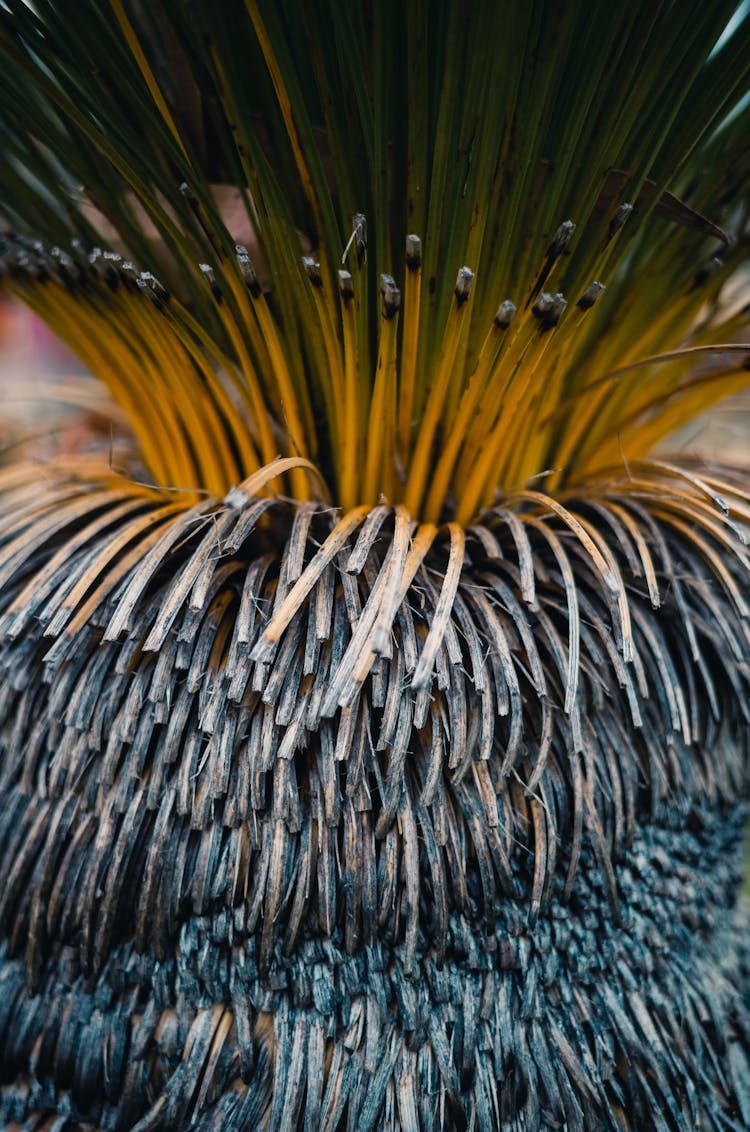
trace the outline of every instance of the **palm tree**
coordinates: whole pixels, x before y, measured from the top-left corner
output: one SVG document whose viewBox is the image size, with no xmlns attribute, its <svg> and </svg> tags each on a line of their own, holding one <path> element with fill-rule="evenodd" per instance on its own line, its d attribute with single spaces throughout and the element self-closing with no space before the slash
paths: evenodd
<svg viewBox="0 0 750 1132">
<path fill-rule="evenodd" d="M 741 904 L 750 650 L 747 474 L 652 456 L 667 434 L 749 381 L 741 280 L 748 243 L 750 18 L 731 3 L 484 3 L 141 0 L 5 0 L 0 7 L 0 280 L 80 354 L 131 423 L 135 449 L 5 465 L 0 472 L 0 1112 L 5 1127 L 28 1129 L 737 1129 L 750 1125 L 749 922 Z"/>
</svg>

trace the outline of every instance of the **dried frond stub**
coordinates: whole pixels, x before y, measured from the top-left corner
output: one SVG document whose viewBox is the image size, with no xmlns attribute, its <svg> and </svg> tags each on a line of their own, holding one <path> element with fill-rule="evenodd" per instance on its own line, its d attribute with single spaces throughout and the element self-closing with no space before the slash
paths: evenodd
<svg viewBox="0 0 750 1132">
<path fill-rule="evenodd" d="M 410 270 L 414 270 L 421 266 L 422 258 L 422 247 L 420 237 L 414 234 L 411 234 L 406 236 L 406 262 L 407 266 Z"/>
<path fill-rule="evenodd" d="M 586 288 L 578 302 L 578 306 L 583 310 L 587 310 L 594 306 L 606 288 L 604 284 L 595 280 Z"/>
<path fill-rule="evenodd" d="M 699 989 L 711 971 L 717 1021 L 733 1015 L 733 980 L 744 977 L 747 929 L 727 929 L 721 909 L 736 886 L 744 839 L 746 656 L 750 635 L 738 579 L 748 577 L 750 504 L 736 483 L 665 466 L 637 466 L 561 503 L 537 495 L 521 515 L 502 507 L 467 532 L 415 529 L 403 508 L 365 506 L 339 518 L 328 509 L 236 493 L 191 505 L 113 479 L 99 486 L 6 473 L 0 611 L 3 614 L 0 783 L 7 799 L 0 838 L 4 975 L 13 987 L 13 1025 L 0 1032 L 3 1067 L 21 1066 L 29 1041 L 45 1041 L 57 1051 L 44 1072 L 56 1081 L 67 1065 L 65 1016 L 87 1010 L 92 995 L 107 1005 L 96 1013 L 91 1062 L 102 1071 L 114 1041 L 125 1043 L 110 1064 L 111 1117 L 134 1122 L 154 1117 L 148 1093 L 127 1083 L 136 1071 L 188 1113 L 206 1120 L 224 1090 L 240 1127 L 273 1119 L 295 1057 L 300 1071 L 321 1074 L 321 1095 L 341 1087 L 339 1057 L 358 1071 L 382 1066 L 384 1091 L 346 1093 L 347 1106 L 366 1105 L 362 1127 L 382 1127 L 389 1081 L 403 1083 L 410 1034 L 424 1032 L 420 1047 L 438 1096 L 466 1113 L 484 1104 L 481 1080 L 494 1090 L 510 1123 L 520 1111 L 495 1044 L 521 1041 L 537 1052 L 521 1071 L 553 1114 L 575 1102 L 606 1127 L 616 1101 L 648 1119 L 653 1039 L 632 1039 L 644 1022 L 677 1034 L 689 1014 L 706 1047 L 657 1042 L 672 1067 L 659 1078 L 669 1109 L 687 1121 L 697 1097 L 682 1087 L 686 1074 L 701 1080 L 700 1107 L 718 1121 L 742 1095 L 745 1062 L 709 1057 Z M 212 1084 L 203 1096 L 160 1084 L 176 1050 L 179 1062 Z M 149 1043 L 134 1040 L 131 993 L 158 1003 L 148 1016 Z M 464 1066 L 466 1046 L 450 1049 L 456 1026 L 479 1027 L 492 1041 L 471 1040 L 472 1072 Z M 655 932 L 677 962 L 664 962 L 658 987 L 651 977 L 652 955 L 644 941 Z M 572 1077 L 535 1078 L 529 1065 L 562 1059 Z M 606 1074 L 597 1067 L 598 1034 L 607 1031 L 614 1043 Z M 317 1119 L 319 1096 L 295 1092 L 295 1112 Z M 76 1103 L 95 1120 L 103 1103 L 94 1084 Z M 332 1060 L 330 1017 L 351 1034 Z M 680 653 L 686 623 L 694 630 L 692 655 Z M 12 1088 L 0 1094 L 9 1113 L 20 1097 Z M 732 550 L 725 569 L 716 571 L 719 547 Z M 168 987 L 160 983 L 164 963 L 176 964 Z M 64 968 L 55 939 L 70 940 Z"/>
<path fill-rule="evenodd" d="M 510 325 L 513 318 L 516 313 L 516 306 L 509 300 L 505 300 L 500 306 L 495 316 L 495 324 L 500 329 L 507 329 Z"/>
</svg>

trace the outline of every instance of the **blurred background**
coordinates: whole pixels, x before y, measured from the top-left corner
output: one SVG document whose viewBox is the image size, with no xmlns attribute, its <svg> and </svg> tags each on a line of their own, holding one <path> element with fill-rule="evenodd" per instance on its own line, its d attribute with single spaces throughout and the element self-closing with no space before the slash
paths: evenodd
<svg viewBox="0 0 750 1132">
<path fill-rule="evenodd" d="M 101 384 L 87 373 L 80 362 L 35 315 L 17 302 L 0 295 L 0 461 L 6 464 L 22 458 L 33 458 L 43 462 L 61 454 L 73 454 L 94 445 L 99 447 L 122 434 L 125 428 L 121 415 Z"/>
</svg>

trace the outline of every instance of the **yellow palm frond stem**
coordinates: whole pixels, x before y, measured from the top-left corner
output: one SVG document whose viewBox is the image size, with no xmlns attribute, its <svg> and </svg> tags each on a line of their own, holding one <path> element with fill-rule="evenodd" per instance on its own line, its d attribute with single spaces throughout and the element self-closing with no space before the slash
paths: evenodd
<svg viewBox="0 0 750 1132">
<path fill-rule="evenodd" d="M 249 400 L 259 437 L 259 449 L 263 462 L 270 462 L 276 454 L 277 450 L 270 418 L 255 367 L 242 330 L 233 317 L 229 316 L 223 320 L 232 349 L 248 389 Z M 206 288 L 213 293 L 221 308 L 221 295 L 216 286 L 211 268 L 207 265 L 200 265 L 204 276 Z"/>
<path fill-rule="evenodd" d="M 742 343 L 708 346 L 713 335 L 738 333 L 748 323 L 741 310 L 724 319 L 706 318 L 681 349 L 649 359 L 638 356 L 639 343 L 631 343 L 622 362 L 606 378 L 587 379 L 603 351 L 589 348 L 588 318 L 605 285 L 590 283 L 570 313 L 563 295 L 543 292 L 517 318 L 510 300 L 502 303 L 472 362 L 466 346 L 472 329 L 469 302 L 474 273 L 461 269 L 433 371 L 418 334 L 417 264 L 406 265 L 407 311 L 394 277 L 381 274 L 381 316 L 376 355 L 370 363 L 367 342 L 361 340 L 367 272 L 340 271 L 334 306 L 312 256 L 305 261 L 310 340 L 285 335 L 243 249 L 237 246 L 234 259 L 222 261 L 221 287 L 208 264 L 198 268 L 202 284 L 214 292 L 215 312 L 226 333 L 226 350 L 184 304 L 169 296 L 150 273 L 139 273 L 113 253 L 93 252 L 81 267 L 37 249 L 25 268 L 17 262 L 4 284 L 45 318 L 103 380 L 131 420 L 146 463 L 158 484 L 221 492 L 281 454 L 307 455 L 327 435 L 322 465 L 345 507 L 384 498 L 403 502 L 414 516 L 435 523 L 452 514 L 467 524 L 496 494 L 544 474 L 549 491 L 611 461 L 625 431 L 638 431 L 629 452 L 639 457 L 693 412 L 741 385 L 744 363 L 709 380 L 684 369 L 712 352 L 747 353 Z M 310 500 L 311 484 L 296 467 L 289 472 L 290 495 L 301 501 Z M 325 431 L 305 369 L 319 366 L 317 380 L 323 399 Z M 408 401 L 415 407 L 421 390 L 424 413 L 407 429 Z"/>
<path fill-rule="evenodd" d="M 104 382 L 114 398 L 124 408 L 136 436 L 146 465 L 157 482 L 193 484 L 197 474 L 184 432 L 175 416 L 173 398 L 169 390 L 160 405 L 154 387 L 148 380 L 148 364 L 143 355 L 133 354 L 133 343 L 118 332 L 101 334 L 108 321 L 97 308 L 51 284 L 42 291 L 15 286 L 11 289 L 59 335 Z"/>
<path fill-rule="evenodd" d="M 742 388 L 742 374 L 747 382 L 745 363 L 750 347 L 748 343 L 717 344 L 709 346 L 691 346 L 625 364 L 593 385 L 568 414 L 565 429 L 560 433 L 558 470 L 551 479 L 552 487 L 574 468 L 577 475 L 608 465 L 615 447 L 626 457 L 629 449 L 634 458 L 645 456 L 659 441 L 728 394 Z M 709 374 L 685 374 L 686 365 L 706 357 L 738 355 L 743 359 L 739 365 L 712 367 Z M 658 380 L 648 378 L 658 372 Z"/>
<path fill-rule="evenodd" d="M 435 372 L 431 377 L 414 449 L 408 470 L 404 501 L 412 514 L 420 514 L 422 501 L 429 475 L 435 438 L 446 398 L 451 382 L 455 377 L 453 368 L 462 333 L 466 331 L 466 311 L 474 276 L 470 268 L 462 267 L 458 274 L 450 311 L 448 316 Z"/>
<path fill-rule="evenodd" d="M 494 368 L 507 337 L 508 330 L 515 311 L 514 305 L 507 300 L 500 307 L 480 350 L 477 361 L 461 396 L 455 418 L 446 430 L 445 439 L 437 463 L 427 501 L 428 510 L 439 513 L 453 485 L 457 458 L 462 446 L 468 445 L 467 437 L 471 435 L 471 423 L 490 375 Z"/>
<path fill-rule="evenodd" d="M 577 385 L 579 390 L 587 384 L 587 375 L 602 374 L 636 363 L 641 359 L 663 351 L 666 343 L 697 345 L 731 341 L 733 336 L 740 335 L 749 322 L 738 313 L 732 329 L 714 316 L 715 291 L 708 302 L 702 285 L 695 281 L 711 277 L 711 270 L 691 273 L 690 282 L 666 295 L 655 295 L 656 286 L 650 275 L 636 287 L 623 287 L 622 280 L 616 280 L 613 293 L 608 295 L 596 325 L 597 332 L 589 336 L 583 352 L 578 351 L 578 365 L 568 367 L 561 398 L 567 400 Z M 607 401 L 607 413 L 613 412 L 619 393 L 616 398 Z M 568 422 L 560 425 L 560 432 L 567 431 Z M 576 421 L 571 418 L 570 427 L 575 433 Z"/>
<path fill-rule="evenodd" d="M 537 452 L 544 449 L 544 439 L 539 426 L 541 402 L 551 397 L 550 381 L 558 355 L 558 337 L 562 332 L 557 329 L 567 306 L 567 301 L 561 293 L 550 295 L 542 293 L 536 303 L 534 312 L 539 321 L 539 330 L 526 351 L 509 388 L 507 397 L 503 402 L 499 424 L 504 420 L 506 433 L 506 443 L 496 440 L 505 456 L 498 470 L 503 483 L 514 488 L 523 478 L 520 466 L 525 461 L 538 471 Z M 554 355 L 550 360 L 546 358 L 551 351 Z"/>
<path fill-rule="evenodd" d="M 105 384 L 128 418 L 146 466 L 157 485 L 220 493 L 284 451 L 305 457 L 308 435 L 315 439 L 311 408 L 306 397 L 302 403 L 303 421 L 278 333 L 259 288 L 252 299 L 261 313 L 257 323 L 264 328 L 265 371 L 261 382 L 249 348 L 207 265 L 201 270 L 205 285 L 216 290 L 216 309 L 226 330 L 231 357 L 185 305 L 170 296 L 150 272 L 138 272 L 118 255 L 95 249 L 85 260 L 11 238 L 5 250 L 5 289 L 32 307 Z M 310 482 L 295 465 L 289 470 L 291 494 L 302 500 L 309 498 Z M 228 273 L 227 285 L 241 307 L 249 302 L 242 285 Z M 277 407 L 277 415 L 269 410 L 269 401 Z"/>
<path fill-rule="evenodd" d="M 480 426 L 485 435 L 474 441 L 475 458 L 470 466 L 468 458 L 464 461 L 466 479 L 459 483 L 460 502 L 457 514 L 459 521 L 467 522 L 486 497 L 490 499 L 498 482 L 508 483 L 506 469 L 525 439 L 527 422 L 533 428 L 533 414 L 537 399 L 536 383 L 540 364 L 567 304 L 561 293 L 553 296 L 543 292 L 522 320 L 523 324 L 501 360 L 496 380 L 503 393 L 497 400 L 494 414 L 488 409 Z M 494 393 L 490 387 L 486 400 Z M 483 421 L 490 421 L 489 431 Z"/>
<path fill-rule="evenodd" d="M 655 340 L 644 338 L 639 340 L 638 349 L 625 351 L 604 373 L 629 375 L 626 381 L 616 381 L 612 386 L 602 413 L 597 418 L 597 427 L 602 432 L 617 427 L 617 421 L 623 416 L 628 416 L 643 399 L 652 399 L 656 384 L 662 393 L 676 392 L 682 382 L 694 372 L 698 375 L 709 358 L 746 352 L 747 347 L 742 344 L 750 340 L 750 311 L 743 309 L 725 318 L 708 317 L 704 320 L 696 320 L 693 325 L 677 324 L 677 335 L 655 342 L 659 348 L 653 351 L 646 347 Z M 658 371 L 647 360 L 652 357 L 661 358 L 668 364 L 673 357 L 675 363 L 662 365 Z M 664 341 L 680 343 L 675 350 L 664 350 Z M 711 388 L 706 385 L 706 408 L 710 407 Z"/>
<path fill-rule="evenodd" d="M 406 237 L 406 270 L 404 282 L 404 289 L 398 396 L 398 452 L 402 464 L 406 464 L 411 443 L 418 350 L 421 292 L 422 250 L 421 239 L 415 233 Z"/>
<path fill-rule="evenodd" d="M 367 220 L 363 213 L 355 213 L 351 218 L 350 234 L 344 247 L 341 261 L 343 270 L 349 265 L 350 282 L 344 277 L 344 285 L 339 276 L 339 294 L 343 303 L 349 307 L 347 295 L 350 290 L 354 299 L 345 317 L 342 311 L 342 324 L 345 323 L 344 338 L 345 366 L 357 362 L 349 379 L 351 393 L 356 391 L 358 444 L 362 446 L 357 456 L 364 459 L 364 447 L 367 441 L 367 432 L 372 381 L 370 366 L 374 341 L 377 346 L 377 334 L 380 328 L 380 307 L 373 308 L 370 291 L 370 272 L 367 268 Z M 373 309 L 377 309 L 377 318 L 373 326 Z M 350 434 L 346 433 L 344 440 L 348 444 Z M 356 382 L 351 378 L 356 374 Z"/>
<path fill-rule="evenodd" d="M 339 312 L 331 295 L 327 292 L 321 274 L 321 265 L 311 256 L 304 256 L 302 262 L 309 281 L 323 349 L 327 380 L 326 384 L 327 418 L 330 424 L 332 449 L 335 454 L 339 453 L 341 445 L 345 442 L 344 433 L 344 417 L 346 413 L 347 396 L 351 395 L 352 389 L 347 390 L 345 374 L 346 362 L 342 355 L 338 323 Z M 342 474 L 340 465 L 337 470 Z"/>
<path fill-rule="evenodd" d="M 343 507 L 348 510 L 354 503 L 357 493 L 357 470 L 361 458 L 363 429 L 361 425 L 361 414 L 359 380 L 359 361 L 356 334 L 356 322 L 353 280 L 351 273 L 341 268 L 338 273 L 343 341 L 344 399 L 342 418 L 342 431 L 340 443 L 341 459 L 340 493 Z"/>
<path fill-rule="evenodd" d="M 272 373 L 278 386 L 278 399 L 293 448 L 301 455 L 314 454 L 315 434 L 308 392 L 301 374 L 297 373 L 295 378 L 294 368 L 287 359 L 280 335 L 268 308 L 266 298 L 255 278 L 245 249 L 237 245 L 237 260 L 245 274 L 244 289 L 231 271 L 225 276 L 242 314 L 241 326 L 257 327 L 256 343 L 263 346 L 267 352 L 265 366 L 258 367 L 260 372 Z"/>
<path fill-rule="evenodd" d="M 503 479 L 506 484 L 518 485 L 533 477 L 565 465 L 565 454 L 559 451 L 550 435 L 549 420 L 563 396 L 571 374 L 575 369 L 581 339 L 585 339 L 585 322 L 605 289 L 605 285 L 596 279 L 586 287 L 573 310 L 565 316 L 554 334 L 554 347 L 548 360 L 542 358 L 537 379 L 533 387 L 533 405 L 525 406 L 520 423 L 520 433 L 512 449 L 508 449 L 509 456 L 507 465 L 503 469 Z M 546 318 L 554 320 L 556 314 L 554 301 Z M 557 295 L 555 299 L 559 305 L 564 296 Z M 563 307 L 556 320 L 565 312 Z"/>
<path fill-rule="evenodd" d="M 627 286 L 623 276 L 616 280 L 608 300 L 610 312 L 601 325 L 603 331 L 592 343 L 587 356 L 592 370 L 604 372 L 642 357 L 663 351 L 665 343 L 679 343 L 689 340 L 700 345 L 702 333 L 710 326 L 715 327 L 712 337 L 705 341 L 730 341 L 732 334 L 722 334 L 718 328 L 724 320 L 716 317 L 719 311 L 731 309 L 731 304 L 725 284 L 732 275 L 731 265 L 733 257 L 721 252 L 710 255 L 691 265 L 668 286 L 664 282 L 673 279 L 672 258 L 682 242 L 671 234 L 657 250 L 649 270 L 638 282 L 638 287 Z M 738 249 L 737 263 L 742 261 L 742 252 Z"/>
<path fill-rule="evenodd" d="M 388 500 L 396 497 L 396 350 L 401 293 L 391 275 L 381 275 L 380 282 L 382 309 L 377 360 L 372 391 L 366 443 L 365 467 L 360 491 L 363 499 L 375 503 L 380 490 Z"/>
<path fill-rule="evenodd" d="M 186 319 L 184 310 L 180 312 L 180 318 L 174 317 L 170 307 L 162 311 L 169 320 L 170 328 L 180 344 L 190 364 L 199 376 L 206 391 L 202 402 L 209 405 L 211 418 L 216 423 L 218 452 L 226 468 L 239 468 L 239 475 L 233 471 L 231 479 L 224 482 L 233 482 L 262 463 L 256 446 L 257 432 L 252 425 L 251 408 L 246 386 L 233 360 L 217 349 L 191 320 Z"/>
<path fill-rule="evenodd" d="M 214 302 L 214 310 L 226 335 L 232 358 L 220 351 L 211 335 L 180 302 L 170 298 L 165 311 L 202 372 L 206 375 L 205 357 L 195 350 L 195 341 L 202 343 L 206 354 L 213 358 L 230 380 L 247 406 L 248 415 L 244 428 L 250 423 L 260 455 L 252 464 L 267 463 L 274 459 L 280 445 L 305 457 L 316 449 L 316 435 L 307 387 L 303 377 L 301 359 L 295 357 L 289 340 L 284 340 L 273 318 L 245 247 L 237 243 L 231 256 L 221 255 L 216 270 L 208 263 L 197 264 L 201 285 Z M 308 482 L 295 471 L 292 475 L 293 490 L 307 499 Z M 236 412 L 227 413 L 226 399 L 219 395 L 224 402 L 225 427 L 234 427 Z M 201 220 L 214 244 L 216 240 L 205 221 Z M 193 207 L 199 211 L 192 194 L 185 191 Z M 143 276 L 159 287 L 149 272 Z M 244 448 L 242 437 L 233 442 Z M 209 378 L 209 384 L 216 390 L 216 381 Z"/>
<path fill-rule="evenodd" d="M 205 364 L 196 368 L 196 350 L 187 350 L 184 336 L 177 341 L 165 310 L 166 294 L 152 276 L 138 274 L 116 256 L 106 257 L 97 252 L 90 257 L 93 275 L 68 287 L 49 278 L 41 286 L 21 277 L 12 279 L 8 287 L 40 314 L 105 383 L 128 414 L 140 443 L 145 460 L 159 483 L 220 489 L 221 485 L 236 479 L 239 467 L 226 441 L 227 418 L 222 419 L 215 400 L 220 385 L 214 373 L 208 378 Z M 253 445 L 247 455 L 257 464 Z"/>
<path fill-rule="evenodd" d="M 547 346 L 547 336 L 552 324 L 545 325 L 546 312 L 552 310 L 552 296 L 543 292 L 534 304 L 530 304 L 514 319 L 509 331 L 504 335 L 495 365 L 488 377 L 485 389 L 472 420 L 456 476 L 457 484 L 464 484 L 475 469 L 477 460 L 494 427 L 499 423 L 501 416 L 513 413 L 517 405 L 521 404 L 531 375 L 526 366 L 526 360 L 540 355 Z M 564 308 L 564 298 L 560 294 L 558 301 L 560 314 Z M 529 352 L 534 342 L 536 347 Z"/>
<path fill-rule="evenodd" d="M 241 470 L 230 446 L 225 441 L 225 430 L 215 398 L 217 382 L 206 383 L 204 370 L 196 367 L 190 354 L 175 341 L 164 334 L 164 319 L 152 304 L 144 303 L 141 295 L 125 291 L 120 300 L 129 323 L 126 342 L 140 342 L 149 370 L 158 377 L 158 385 L 153 395 L 157 410 L 169 398 L 175 406 L 175 412 L 182 415 L 190 453 L 196 464 L 193 479 L 186 479 L 185 483 L 196 482 L 210 491 L 220 491 L 222 485 L 239 477 Z"/>
<path fill-rule="evenodd" d="M 281 333 L 268 305 L 268 297 L 261 285 L 247 249 L 242 243 L 235 243 L 234 257 L 223 259 L 221 278 L 230 293 L 237 312 L 236 325 L 232 331 L 233 340 L 237 341 L 237 334 L 247 334 L 255 357 L 255 365 L 246 376 L 253 393 L 254 416 L 258 411 L 259 395 L 255 373 L 266 376 L 264 392 L 274 406 L 278 419 L 283 421 L 290 449 L 304 456 L 316 457 L 318 438 L 303 357 L 294 348 L 293 336 Z M 233 89 L 215 49 L 211 49 L 210 54 L 219 82 L 221 93 L 233 118 L 237 120 L 240 116 L 233 95 Z M 244 147 L 240 146 L 238 152 L 240 166 L 249 186 L 258 189 L 258 179 Z M 242 194 L 252 233 L 257 229 L 258 217 L 252 195 L 244 187 Z M 295 471 L 291 477 L 293 491 L 306 500 L 309 496 L 309 483 Z M 321 316 L 321 304 L 315 302 L 319 322 L 330 330 L 330 320 Z M 264 449 L 264 460 L 272 459 L 270 442 Z M 330 345 L 331 335 L 324 333 L 324 345 Z M 319 266 L 314 270 L 320 279 Z"/>
<path fill-rule="evenodd" d="M 664 441 L 690 422 L 700 418 L 705 409 L 744 391 L 748 385 L 747 370 L 744 365 L 716 368 L 682 383 L 677 389 L 658 395 L 622 420 L 619 434 L 605 438 L 590 452 L 582 451 L 578 474 L 584 477 L 596 474 L 603 468 L 611 466 L 619 459 L 630 464 L 631 460 L 644 459 Z"/>
</svg>

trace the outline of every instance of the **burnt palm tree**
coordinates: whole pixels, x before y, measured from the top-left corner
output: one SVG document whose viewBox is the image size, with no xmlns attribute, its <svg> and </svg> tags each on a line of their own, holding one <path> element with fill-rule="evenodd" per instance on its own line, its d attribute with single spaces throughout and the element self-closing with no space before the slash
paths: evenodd
<svg viewBox="0 0 750 1132">
<path fill-rule="evenodd" d="M 748 235 L 750 20 L 731 3 L 486 3 L 133 0 L 0 4 L 0 280 L 80 354 L 132 425 L 133 453 L 103 444 L 51 463 L 5 463 L 0 475 L 0 1117 L 8 1129 L 739 1129 L 750 1125 L 749 923 L 740 903 L 747 772 L 749 497 L 747 473 L 653 457 L 666 435 L 749 381 L 741 280 Z"/>
</svg>

